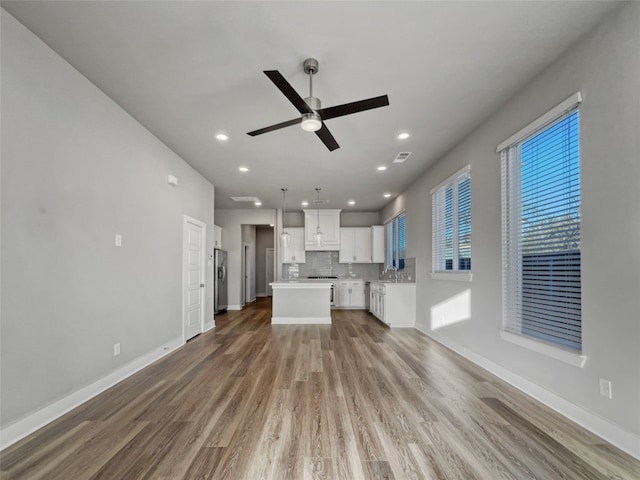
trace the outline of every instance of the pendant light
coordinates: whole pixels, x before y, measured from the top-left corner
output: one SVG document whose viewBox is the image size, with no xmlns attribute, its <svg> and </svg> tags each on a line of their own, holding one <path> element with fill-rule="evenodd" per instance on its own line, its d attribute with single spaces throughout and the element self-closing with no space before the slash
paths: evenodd
<svg viewBox="0 0 640 480">
<path fill-rule="evenodd" d="M 283 221 L 282 219 L 283 230 L 280 236 L 281 244 L 283 248 L 289 248 L 291 244 L 291 238 L 290 234 L 286 230 L 285 222 L 286 210 L 286 195 L 287 189 L 282 187 L 283 197 Z"/>
<path fill-rule="evenodd" d="M 314 246 L 317 247 L 322 247 L 323 245 L 323 234 L 320 228 L 319 215 L 319 208 L 318 206 L 317 213 L 317 226 L 316 231 L 313 236 L 314 242 Z M 320 202 L 320 188 L 316 188 L 317 196 L 317 202 L 316 202 L 319 206 Z"/>
</svg>

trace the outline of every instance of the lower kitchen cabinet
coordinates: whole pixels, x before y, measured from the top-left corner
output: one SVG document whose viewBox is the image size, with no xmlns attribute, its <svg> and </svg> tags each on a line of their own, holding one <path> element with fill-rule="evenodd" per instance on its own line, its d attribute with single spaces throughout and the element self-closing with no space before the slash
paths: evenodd
<svg viewBox="0 0 640 480">
<path fill-rule="evenodd" d="M 370 311 L 373 315 L 384 323 L 391 327 L 414 327 L 416 314 L 416 283 L 401 283 L 371 282 L 370 287 L 370 303 L 369 307 Z"/>
<path fill-rule="evenodd" d="M 335 304 L 336 308 L 365 309 L 365 288 L 363 280 L 340 280 L 336 282 L 336 295 Z"/>
</svg>

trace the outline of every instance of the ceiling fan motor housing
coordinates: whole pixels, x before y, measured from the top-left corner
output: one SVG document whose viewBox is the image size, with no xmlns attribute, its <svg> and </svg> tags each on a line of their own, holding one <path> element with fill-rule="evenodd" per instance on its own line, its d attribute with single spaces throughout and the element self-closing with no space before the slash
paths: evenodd
<svg viewBox="0 0 640 480">
<path fill-rule="evenodd" d="M 313 74 L 318 73 L 317 72 L 319 68 L 319 61 L 313 58 L 309 58 L 304 61 L 303 65 L 303 69 L 305 73 L 313 75 Z"/>
<path fill-rule="evenodd" d="M 321 109 L 321 102 L 319 98 L 313 96 L 309 96 L 309 97 L 304 98 L 305 103 L 314 111 Z"/>
</svg>

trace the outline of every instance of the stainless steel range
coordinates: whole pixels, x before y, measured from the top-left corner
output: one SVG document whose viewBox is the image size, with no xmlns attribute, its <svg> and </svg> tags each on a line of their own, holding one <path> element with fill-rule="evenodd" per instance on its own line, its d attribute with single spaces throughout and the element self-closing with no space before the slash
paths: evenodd
<svg viewBox="0 0 640 480">
<path fill-rule="evenodd" d="M 308 276 L 307 279 L 309 280 L 335 280 L 339 277 L 335 276 Z M 330 296 L 330 304 L 331 306 L 335 306 L 335 282 L 331 281 Z"/>
</svg>

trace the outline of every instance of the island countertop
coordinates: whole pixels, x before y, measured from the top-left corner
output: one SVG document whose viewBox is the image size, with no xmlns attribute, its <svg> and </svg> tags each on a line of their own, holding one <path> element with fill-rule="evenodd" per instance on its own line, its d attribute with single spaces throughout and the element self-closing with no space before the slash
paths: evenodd
<svg viewBox="0 0 640 480">
<path fill-rule="evenodd" d="M 274 288 L 326 288 L 330 287 L 333 282 L 326 280 L 310 280 L 303 279 L 299 280 L 283 280 L 269 283 L 269 285 Z"/>
</svg>

